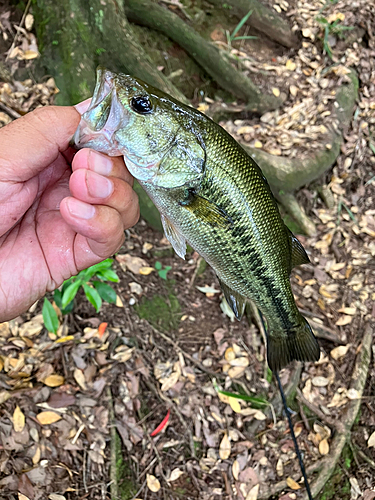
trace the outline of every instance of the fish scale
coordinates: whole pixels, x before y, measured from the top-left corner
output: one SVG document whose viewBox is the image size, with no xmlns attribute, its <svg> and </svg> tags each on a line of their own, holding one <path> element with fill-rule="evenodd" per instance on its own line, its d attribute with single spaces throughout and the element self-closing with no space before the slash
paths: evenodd
<svg viewBox="0 0 375 500">
<path fill-rule="evenodd" d="M 241 319 L 246 301 L 251 299 L 266 318 L 268 326 L 267 357 L 271 370 L 278 370 L 294 359 L 303 360 L 319 360 L 319 347 L 309 325 L 296 306 L 289 279 L 291 270 L 295 265 L 310 262 L 301 244 L 284 224 L 269 186 L 258 165 L 226 131 L 200 112 L 180 103 L 158 90 L 130 76 L 99 69 L 96 88 L 89 108 L 83 116 L 74 138 L 77 147 L 89 147 L 111 155 L 123 155 L 129 171 L 142 185 L 161 213 L 165 234 L 178 254 L 184 258 L 187 242 L 212 266 L 218 277 L 225 296 L 237 319 Z"/>
</svg>

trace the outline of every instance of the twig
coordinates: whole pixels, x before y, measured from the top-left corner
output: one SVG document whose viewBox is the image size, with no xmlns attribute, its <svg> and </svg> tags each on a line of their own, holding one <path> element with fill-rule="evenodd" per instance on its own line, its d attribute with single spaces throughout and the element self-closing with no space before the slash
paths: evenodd
<svg viewBox="0 0 375 500">
<path fill-rule="evenodd" d="M 357 355 L 350 386 L 350 389 L 356 391 L 358 398 L 349 401 L 347 409 L 342 419 L 341 418 L 344 431 L 336 434 L 331 443 L 331 453 L 324 458 L 324 466 L 320 473 L 311 486 L 313 496 L 317 496 L 333 473 L 345 445 L 350 437 L 350 432 L 359 410 L 363 393 L 367 378 L 371 356 L 371 350 L 373 335 L 372 325 L 368 324 L 367 325 L 360 350 Z M 308 500 L 305 495 L 302 500 Z"/>
<path fill-rule="evenodd" d="M 352 451 L 354 451 L 374 469 L 375 469 L 375 462 L 369 457 L 355 444 L 353 440 L 352 441 Z"/>
<path fill-rule="evenodd" d="M 115 500 L 119 497 L 119 492 L 117 478 L 117 471 L 116 467 L 117 457 L 116 442 L 118 438 L 117 433 L 115 422 L 114 410 L 113 405 L 112 395 L 110 387 L 107 387 L 108 406 L 109 412 L 109 418 L 111 423 L 110 430 L 111 437 L 110 452 L 110 477 L 111 481 L 110 486 L 111 498 Z"/>
<path fill-rule="evenodd" d="M 314 321 L 310 319 L 309 320 L 310 326 L 311 326 L 316 337 L 333 342 L 337 344 L 343 345 L 345 344 L 339 337 L 334 330 L 331 329 Z"/>
<path fill-rule="evenodd" d="M 199 272 L 201 263 L 203 259 L 202 257 L 199 257 L 197 260 L 196 266 L 193 274 L 189 284 L 188 287 L 190 289 L 191 289 L 194 283 L 198 273 Z"/>
<path fill-rule="evenodd" d="M 5 103 L 0 102 L 0 109 L 1 109 L 6 112 L 9 116 L 15 119 L 20 118 L 22 115 L 16 111 L 4 104 Z"/>
<path fill-rule="evenodd" d="M 146 485 L 147 484 L 147 480 L 145 480 L 140 488 L 137 492 L 132 498 L 131 500 L 136 500 Z"/>
<path fill-rule="evenodd" d="M 19 36 L 20 30 L 17 30 L 11 46 L 5 59 L 7 62 L 15 46 Z M 25 19 L 31 3 L 31 0 L 28 0 L 28 2 L 26 6 L 22 17 L 19 26 L 21 29 L 25 21 Z"/>
<path fill-rule="evenodd" d="M 326 423 L 331 427 L 335 428 L 339 433 L 345 432 L 344 425 L 339 421 L 337 421 L 330 417 L 324 414 L 317 406 L 312 403 L 306 398 L 304 396 L 301 390 L 297 388 L 298 399 L 308 408 L 322 421 Z"/>
</svg>

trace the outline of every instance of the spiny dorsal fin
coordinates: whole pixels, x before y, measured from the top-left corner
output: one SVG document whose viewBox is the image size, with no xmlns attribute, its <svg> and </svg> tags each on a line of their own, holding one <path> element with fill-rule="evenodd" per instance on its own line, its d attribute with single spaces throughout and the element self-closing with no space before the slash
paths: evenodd
<svg viewBox="0 0 375 500">
<path fill-rule="evenodd" d="M 186 250 L 186 240 L 184 237 L 172 224 L 162 213 L 161 215 L 161 219 L 165 235 L 168 240 L 171 244 L 178 256 L 185 260 Z"/>
<path fill-rule="evenodd" d="M 193 192 L 190 191 L 188 201 L 181 204 L 183 206 L 187 209 L 193 213 L 205 223 L 207 223 L 213 226 L 218 226 L 224 228 L 228 228 L 233 222 L 229 215 L 222 209 L 215 204 L 205 198 L 202 197 Z"/>
<path fill-rule="evenodd" d="M 300 242 L 287 227 L 287 231 L 291 240 L 291 269 L 299 265 L 310 263 L 309 257 L 307 255 L 305 250 Z"/>
<path fill-rule="evenodd" d="M 245 309 L 246 300 L 243 296 L 238 293 L 234 291 L 223 282 L 219 279 L 220 286 L 224 294 L 226 300 L 228 304 L 232 310 L 237 320 L 241 320 Z"/>
</svg>

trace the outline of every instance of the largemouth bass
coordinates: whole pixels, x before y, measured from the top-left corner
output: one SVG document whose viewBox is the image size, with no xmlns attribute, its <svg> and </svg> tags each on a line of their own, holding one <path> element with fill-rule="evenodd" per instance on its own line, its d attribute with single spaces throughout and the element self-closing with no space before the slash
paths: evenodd
<svg viewBox="0 0 375 500">
<path fill-rule="evenodd" d="M 162 92 L 131 76 L 113 73 L 104 69 L 98 69 L 96 86 L 90 106 L 83 116 L 74 137 L 76 148 L 89 147 L 112 156 L 123 155 L 128 169 L 144 188 L 160 212 L 165 234 L 179 256 L 184 259 L 187 242 L 210 264 L 216 273 L 226 299 L 238 320 L 242 317 L 247 299 L 251 299 L 266 318 L 268 329 L 267 360 L 272 371 L 279 370 L 293 360 L 319 360 L 320 349 L 308 323 L 298 310 L 294 300 L 289 278 L 292 268 L 309 260 L 301 244 L 284 224 L 269 186 L 258 165 L 225 130 L 197 110 L 182 104 Z"/>
</svg>

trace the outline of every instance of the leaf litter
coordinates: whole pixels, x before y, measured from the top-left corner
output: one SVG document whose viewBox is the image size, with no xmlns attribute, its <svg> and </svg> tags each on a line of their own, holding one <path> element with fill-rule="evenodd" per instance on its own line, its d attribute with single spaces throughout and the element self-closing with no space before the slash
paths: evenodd
<svg viewBox="0 0 375 500">
<path fill-rule="evenodd" d="M 82 301 L 69 319 L 65 329 L 50 337 L 44 328 L 39 305 L 20 317 L 0 325 L 1 412 L 0 417 L 0 488 L 15 498 L 66 500 L 79 497 L 102 498 L 100 491 L 109 483 L 110 427 L 115 425 L 131 471 L 128 480 L 134 480 L 140 490 L 138 498 L 159 498 L 167 492 L 175 499 L 183 492 L 186 498 L 214 499 L 218 498 L 261 499 L 283 479 L 285 486 L 275 491 L 281 500 L 299 499 L 303 490 L 293 446 L 282 413 L 276 412 L 276 420 L 267 408 L 255 408 L 249 398 L 262 398 L 277 405 L 277 392 L 265 368 L 265 350 L 256 325 L 233 322 L 220 310 L 221 297 L 211 269 L 196 276 L 194 254 L 184 262 L 160 250 L 166 243 L 141 221 L 129 234 L 117 260 L 123 271 L 117 290 L 118 305 L 105 305 L 96 317 L 92 307 Z M 291 97 L 280 110 L 264 114 L 259 122 L 240 120 L 223 124 L 230 132 L 249 143 L 275 155 L 303 157 L 310 149 L 317 148 L 327 131 L 332 92 L 345 77 L 344 65 L 356 69 L 360 78 L 360 97 L 335 168 L 326 180 L 333 202 L 329 209 L 311 188 L 300 191 L 301 198 L 308 192 L 306 210 L 318 225 L 317 236 L 302 239 L 314 264 L 293 271 L 292 282 L 297 304 L 321 331 L 334 331 L 342 345 L 322 340 L 323 351 L 319 363 L 306 365 L 297 383 L 305 400 L 299 399 L 301 421 L 296 415 L 295 426 L 307 466 L 314 466 L 330 454 L 335 430 L 333 422 L 339 422 L 350 402 L 358 399 L 358 393 L 349 387 L 354 358 L 361 347 L 361 335 L 367 323 L 374 323 L 375 278 L 374 271 L 375 242 L 374 178 L 375 154 L 375 74 L 373 29 L 375 21 L 368 2 L 339 1 L 331 4 L 299 1 L 294 9 L 288 4 L 282 8 L 303 31 L 302 49 L 276 58 L 274 63 L 250 60 L 244 53 L 242 62 L 248 69 L 269 72 L 275 96 L 286 87 Z M 349 438 L 361 467 L 350 466 L 350 498 L 375 498 L 371 453 L 375 445 L 375 411 L 372 388 L 375 381 L 375 372 L 372 364 L 357 424 Z M 58 90 L 52 78 L 39 84 L 28 80 L 21 82 L 10 79 L 0 82 L 1 126 L 40 105 L 50 104 Z M 183 313 L 177 331 L 162 332 L 171 342 L 160 336 L 151 318 L 139 320 L 135 306 L 144 297 L 161 296 L 169 308 L 171 288 L 180 301 Z M 336 62 L 332 69 L 318 42 L 322 30 L 316 17 L 323 7 L 326 18 L 341 16 L 345 24 L 362 31 L 369 43 L 335 39 Z M 9 55 L 12 75 L 21 64 L 27 68 L 38 55 L 37 42 L 30 31 L 33 19 L 26 17 L 25 28 Z M 172 268 L 165 284 L 154 270 L 156 261 Z M 291 365 L 280 374 L 284 385 L 293 384 L 296 368 Z M 8 12 L 1 12 L 0 19 L 5 31 L 11 34 Z M 149 437 L 168 414 L 168 421 L 156 435 Z M 113 403 L 113 419 L 105 388 L 109 387 Z M 237 394 L 247 395 L 249 400 L 235 398 Z M 197 288 L 187 288 L 191 279 Z"/>
</svg>

